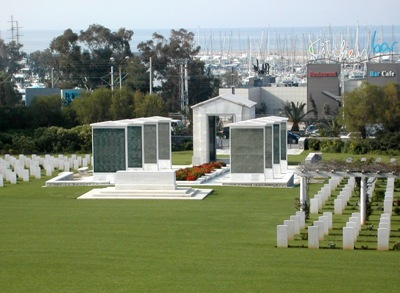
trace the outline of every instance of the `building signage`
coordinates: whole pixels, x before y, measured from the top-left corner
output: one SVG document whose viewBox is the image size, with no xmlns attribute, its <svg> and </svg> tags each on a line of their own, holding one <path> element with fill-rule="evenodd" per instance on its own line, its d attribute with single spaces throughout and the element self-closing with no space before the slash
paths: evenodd
<svg viewBox="0 0 400 293">
<path fill-rule="evenodd" d="M 369 72 L 369 76 L 372 77 L 396 77 L 396 73 L 393 71 L 376 71 L 370 70 Z"/>
<path fill-rule="evenodd" d="M 351 46 L 345 39 L 341 41 L 338 46 L 334 44 L 328 39 L 324 40 L 322 39 L 318 39 L 314 41 L 311 41 L 308 50 L 310 56 L 316 59 L 322 58 L 331 59 L 342 61 L 352 61 L 367 60 L 369 56 L 368 55 L 367 49 L 360 49 L 357 41 L 353 49 Z M 395 49 L 395 45 L 399 42 L 391 42 L 390 44 L 386 42 L 382 42 L 380 43 L 376 41 L 376 36 L 377 32 L 375 30 L 370 42 L 372 50 L 374 54 L 385 54 L 394 53 Z"/>
<path fill-rule="evenodd" d="M 373 51 L 376 54 L 393 53 L 394 51 L 394 47 L 397 43 L 398 42 L 394 42 L 390 45 L 386 42 L 381 43 L 383 44 L 377 43 L 375 43 L 376 35 L 376 31 L 374 31 L 374 34 L 371 43 Z"/>
<path fill-rule="evenodd" d="M 336 72 L 310 72 L 310 76 L 311 78 L 316 77 L 337 77 L 338 75 L 338 73 Z"/>
</svg>

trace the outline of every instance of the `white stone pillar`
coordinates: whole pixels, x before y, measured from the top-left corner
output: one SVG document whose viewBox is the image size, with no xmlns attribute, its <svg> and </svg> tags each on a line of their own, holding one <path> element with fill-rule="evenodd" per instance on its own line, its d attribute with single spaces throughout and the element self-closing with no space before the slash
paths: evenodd
<svg viewBox="0 0 400 293">
<path fill-rule="evenodd" d="M 366 199 L 367 193 L 367 178 L 365 177 L 361 177 L 361 181 L 360 198 L 360 212 L 361 220 L 360 218 L 361 224 L 361 225 L 365 225 L 366 221 L 366 204 L 367 197 Z"/>
<path fill-rule="evenodd" d="M 303 209 L 305 202 L 308 206 L 308 194 L 307 189 L 308 191 L 307 181 L 307 177 L 302 177 L 304 176 L 300 177 L 300 209 L 301 211 L 305 210 Z"/>
</svg>

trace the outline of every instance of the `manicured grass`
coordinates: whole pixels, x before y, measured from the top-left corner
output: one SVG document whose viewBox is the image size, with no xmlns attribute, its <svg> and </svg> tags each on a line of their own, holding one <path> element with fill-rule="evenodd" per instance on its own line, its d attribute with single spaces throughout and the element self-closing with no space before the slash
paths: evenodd
<svg viewBox="0 0 400 293">
<path fill-rule="evenodd" d="M 269 188 L 215 187 L 212 195 L 202 201 L 90 200 L 74 200 L 92 187 L 43 188 L 45 179 L 14 185 L 6 183 L 4 188 L 0 188 L 0 219 L 1 223 L 0 250 L 0 276 L 1 292 L 322 292 L 395 292 L 400 284 L 396 276 L 400 253 L 392 251 L 382 252 L 371 250 L 344 251 L 339 249 L 310 250 L 301 248 L 276 249 L 276 227 L 295 212 L 294 199 L 300 193 L 298 188 L 279 189 Z M 191 163 L 192 152 L 173 153 L 173 164 L 185 165 Z M 308 152 L 298 156 L 289 156 L 289 161 L 303 160 Z M 310 195 L 315 194 L 322 184 L 313 184 L 310 188 Z M 331 235 L 330 241 L 340 243 L 340 236 Z M 297 240 L 290 245 L 297 246 L 302 241 Z"/>
<path fill-rule="evenodd" d="M 45 179 L 14 185 L 6 184 L 4 188 L 0 188 L 0 219 L 1 223 L 0 258 L 0 276 L 1 292 L 379 292 L 396 292 L 400 284 L 397 276 L 400 253 L 368 250 L 345 251 L 337 249 L 312 250 L 298 248 L 276 249 L 276 227 L 295 212 L 294 199 L 300 193 L 298 188 L 277 189 L 271 188 L 213 187 L 214 191 L 209 197 L 202 201 L 122 200 L 75 200 L 79 196 L 92 188 L 85 187 L 43 188 Z M 314 184 L 309 192 L 316 192 L 322 185 Z"/>
</svg>

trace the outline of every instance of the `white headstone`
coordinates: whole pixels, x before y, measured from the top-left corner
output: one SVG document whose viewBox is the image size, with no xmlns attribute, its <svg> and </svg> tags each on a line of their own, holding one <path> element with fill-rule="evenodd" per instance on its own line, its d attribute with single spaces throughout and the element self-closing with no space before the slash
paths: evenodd
<svg viewBox="0 0 400 293">
<path fill-rule="evenodd" d="M 319 229 L 319 240 L 322 241 L 324 240 L 324 222 L 320 221 L 314 221 L 314 226 L 317 226 Z"/>
<path fill-rule="evenodd" d="M 384 213 L 388 213 L 390 214 L 392 213 L 393 201 L 394 200 L 386 199 L 384 201 Z"/>
<path fill-rule="evenodd" d="M 343 227 L 343 250 L 354 250 L 355 237 L 355 233 L 354 228 L 348 227 Z"/>
<path fill-rule="evenodd" d="M 278 225 L 277 228 L 277 247 L 280 248 L 287 248 L 288 246 L 288 227 L 285 225 Z"/>
<path fill-rule="evenodd" d="M 357 223 L 353 222 L 347 222 L 346 225 L 346 227 L 349 227 L 354 229 L 354 241 L 357 241 L 357 238 L 359 234 L 358 230 L 358 226 Z"/>
<path fill-rule="evenodd" d="M 294 222 L 294 234 L 296 235 L 300 234 L 300 216 L 292 215 L 291 217 L 290 215 L 290 220 L 293 220 Z"/>
<path fill-rule="evenodd" d="M 3 175 L 1 173 L 0 175 L 0 187 L 3 187 L 4 185 Z"/>
<path fill-rule="evenodd" d="M 319 249 L 319 227 L 315 226 L 309 226 L 308 229 L 308 248 L 313 249 Z"/>
<path fill-rule="evenodd" d="M 342 200 L 337 198 L 338 199 L 334 199 L 334 213 L 337 214 L 342 214 L 343 208 Z"/>
<path fill-rule="evenodd" d="M 378 228 L 378 238 L 377 249 L 380 250 L 389 250 L 390 231 L 389 229 L 383 228 Z"/>
<path fill-rule="evenodd" d="M 9 180 L 11 184 L 16 184 L 17 182 L 17 177 L 15 172 L 10 172 L 9 175 Z"/>
<path fill-rule="evenodd" d="M 310 199 L 310 213 L 313 214 L 318 214 L 319 208 L 319 203 L 317 198 L 314 198 Z"/>
<path fill-rule="evenodd" d="M 25 182 L 29 182 L 30 177 L 29 170 L 25 169 L 23 169 L 21 173 L 22 175 L 22 180 Z"/>
<path fill-rule="evenodd" d="M 298 211 L 297 210 L 296 215 L 300 216 L 300 227 L 301 229 L 305 228 L 305 212 L 303 211 Z"/>
<path fill-rule="evenodd" d="M 389 230 L 389 232 L 391 228 L 390 224 L 386 223 L 379 223 L 378 229 L 379 228 L 384 228 Z"/>
<path fill-rule="evenodd" d="M 294 221 L 292 220 L 285 220 L 284 223 L 288 228 L 288 240 L 294 240 Z"/>
<path fill-rule="evenodd" d="M 327 216 L 329 220 L 328 225 L 329 223 L 328 229 L 331 230 L 332 230 L 333 226 L 333 217 L 332 212 L 323 212 L 323 216 Z"/>
<path fill-rule="evenodd" d="M 357 217 L 350 217 L 349 220 L 349 222 L 353 222 L 357 224 L 357 230 L 358 232 L 361 231 L 361 227 L 362 229 L 360 219 Z"/>
<path fill-rule="evenodd" d="M 323 226 L 324 230 L 323 228 L 324 235 L 328 235 L 329 233 L 329 218 L 326 216 L 320 216 L 318 219 L 318 220 L 323 222 L 324 224 L 324 228 Z"/>
</svg>

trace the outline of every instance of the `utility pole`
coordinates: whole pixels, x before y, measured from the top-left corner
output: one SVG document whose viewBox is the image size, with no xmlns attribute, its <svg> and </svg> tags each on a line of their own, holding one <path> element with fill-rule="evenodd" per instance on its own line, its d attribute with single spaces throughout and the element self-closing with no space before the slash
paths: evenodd
<svg viewBox="0 0 400 293">
<path fill-rule="evenodd" d="M 150 63 L 149 67 L 150 65 L 149 74 L 149 86 L 150 86 L 149 90 L 150 94 L 152 94 L 152 90 L 153 84 L 152 86 L 153 81 L 152 72 L 152 57 L 150 57 Z"/>
</svg>

